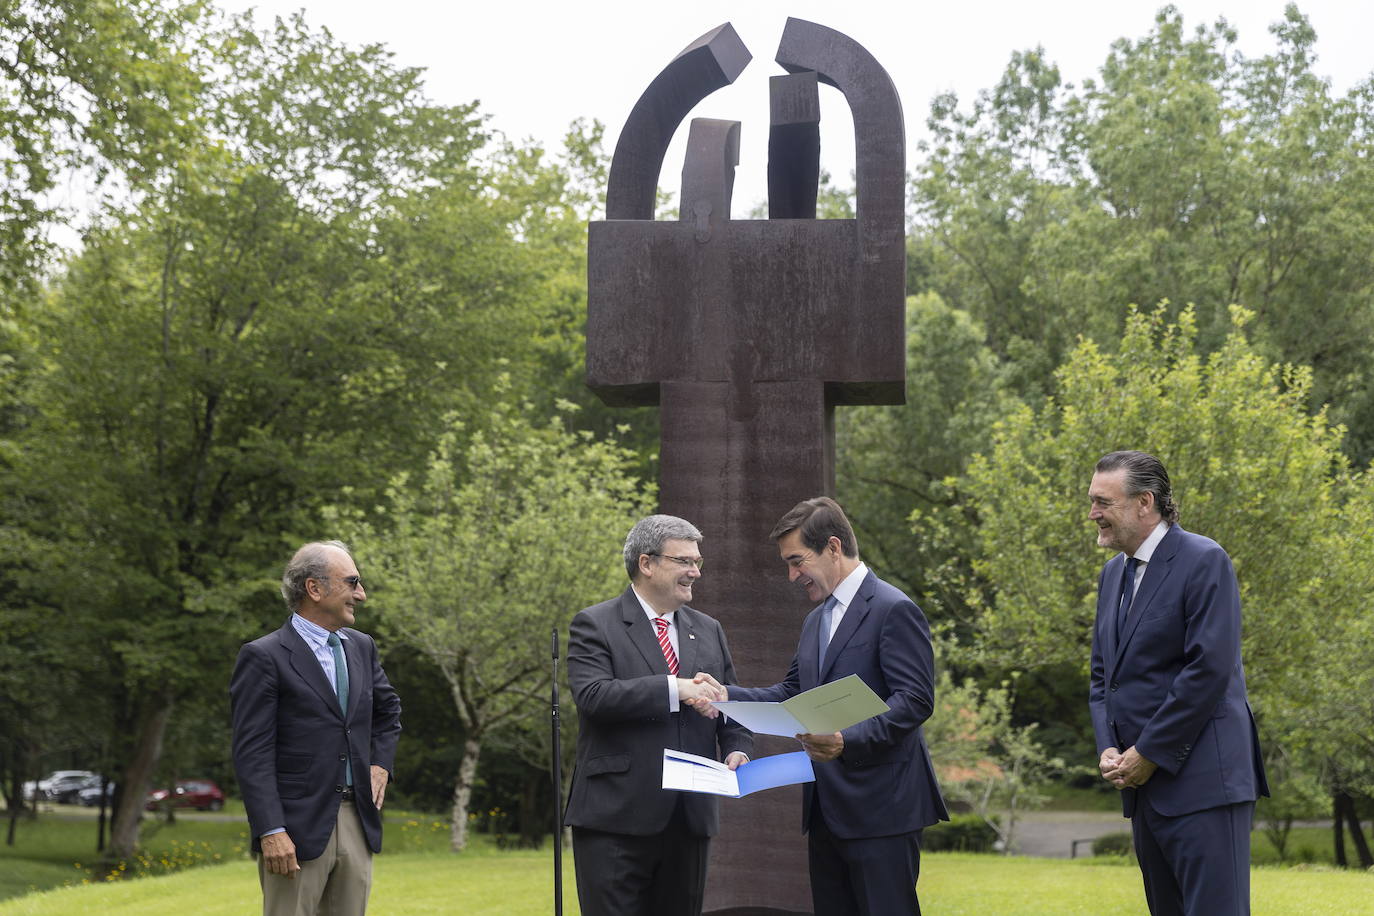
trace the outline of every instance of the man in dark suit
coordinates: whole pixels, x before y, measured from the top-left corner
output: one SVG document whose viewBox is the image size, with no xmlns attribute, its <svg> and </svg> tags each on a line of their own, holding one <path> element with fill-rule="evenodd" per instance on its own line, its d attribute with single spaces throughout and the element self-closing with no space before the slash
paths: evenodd
<svg viewBox="0 0 1374 916">
<path fill-rule="evenodd" d="M 347 545 L 331 541 L 305 544 L 296 552 L 284 572 L 281 590 L 292 615 L 281 629 L 242 646 L 231 680 L 234 763 L 248 818 L 264 896 L 264 916 L 294 916 L 318 913 L 363 916 L 370 890 L 372 854 L 380 851 L 382 831 L 380 811 L 391 774 L 400 726 L 400 702 L 382 670 L 373 638 L 352 628 L 356 605 L 367 597 Z"/>
<path fill-rule="evenodd" d="M 1101 573 L 1091 661 L 1090 704 L 1102 777 L 1121 790 L 1124 816 L 1129 817 L 1149 909 L 1154 916 L 1236 916 L 1249 913 L 1250 832 L 1256 798 L 1268 794 L 1241 658 L 1241 613 L 1238 586 L 1229 556 L 1215 541 L 1180 528 L 1167 473 L 1160 460 L 1139 451 L 1106 454 L 1097 464 L 1089 490 L 1091 519 L 1098 527 L 1097 544 L 1118 552 Z"/>
<path fill-rule="evenodd" d="M 718 760 L 718 752 L 732 770 L 747 760 L 753 742 L 750 732 L 718 715 L 706 700 L 724 698 L 721 692 L 692 678 L 691 672 L 706 673 L 727 681 L 735 674 L 723 631 L 716 620 L 688 606 L 695 580 L 701 575 L 700 532 L 692 524 L 674 516 L 654 515 L 639 521 L 626 538 L 623 554 L 631 585 L 618 597 L 578 612 L 570 627 L 567 673 L 579 716 L 577 760 L 564 822 L 572 827 L 578 896 L 583 916 L 699 916 L 703 906 L 709 838 L 719 830 L 717 796 L 662 790 L 662 752 L 667 747 Z M 701 700 L 700 713 L 681 708 Z"/>
<path fill-rule="evenodd" d="M 901 591 L 882 581 L 860 560 L 855 535 L 840 506 L 827 496 L 804 500 L 783 516 L 771 534 L 788 569 L 789 579 L 804 589 L 810 601 L 820 602 L 803 623 L 797 651 L 785 681 L 766 688 L 727 687 L 729 700 L 780 702 L 817 686 L 855 673 L 889 705 L 889 711 L 831 735 L 798 735 L 814 766 L 816 782 L 804 785 L 803 828 L 806 832 L 814 909 L 817 916 L 920 914 L 916 885 L 919 873 L 921 830 L 948 816 L 920 728 L 933 712 L 935 683 L 933 653 L 927 620 L 917 605 Z"/>
</svg>

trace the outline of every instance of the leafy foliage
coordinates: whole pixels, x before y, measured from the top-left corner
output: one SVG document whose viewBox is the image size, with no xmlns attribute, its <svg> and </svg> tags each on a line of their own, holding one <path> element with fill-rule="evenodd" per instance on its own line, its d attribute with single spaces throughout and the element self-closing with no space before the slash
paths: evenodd
<svg viewBox="0 0 1374 916">
<path fill-rule="evenodd" d="M 617 560 L 625 531 L 650 510 L 651 494 L 630 474 L 635 455 L 612 442 L 567 429 L 566 412 L 547 420 L 508 391 L 493 407 L 487 429 L 468 437 L 461 423 L 451 418 L 418 482 L 403 473 L 392 480 L 383 503 L 368 514 L 340 508 L 338 518 L 356 544 L 358 558 L 378 579 L 373 596 L 384 606 L 378 624 L 386 639 L 413 648 L 437 667 L 447 684 L 464 734 L 464 756 L 454 777 L 453 848 L 466 845 L 467 809 L 482 741 L 495 727 L 528 725 L 530 710 L 540 708 L 549 687 L 550 631 L 563 631 L 575 611 L 623 588 L 623 567 Z"/>
<path fill-rule="evenodd" d="M 1171 301 L 1173 314 L 1192 304 L 1204 352 L 1220 346 L 1230 332 L 1229 306 L 1239 303 L 1255 311 L 1255 344 L 1270 359 L 1312 367 L 1308 406 L 1327 404 L 1352 433 L 1347 446 L 1361 462 L 1374 453 L 1369 350 L 1374 272 L 1364 254 L 1372 236 L 1374 83 L 1367 81 L 1339 99 L 1314 72 L 1316 34 L 1292 4 L 1272 30 L 1277 48 L 1268 56 L 1247 59 L 1235 49 L 1236 32 L 1222 20 L 1189 34 L 1178 11 L 1165 6 L 1148 36 L 1114 44 L 1098 78 L 1072 87 L 1039 49 L 1014 55 L 1001 81 L 963 112 L 952 94 L 937 98 L 929 121 L 934 136 L 913 179 L 916 226 L 912 252 L 920 282 L 985 325 L 992 350 L 1014 365 L 1018 391 L 1048 393 L 1051 372 L 1084 335 L 1108 347 L 1122 327 L 1116 304 Z"/>
</svg>

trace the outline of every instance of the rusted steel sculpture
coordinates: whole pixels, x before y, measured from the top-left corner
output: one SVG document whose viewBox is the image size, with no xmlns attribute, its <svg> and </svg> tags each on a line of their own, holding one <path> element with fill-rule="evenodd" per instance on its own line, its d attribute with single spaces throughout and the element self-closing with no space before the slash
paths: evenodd
<svg viewBox="0 0 1374 916">
<path fill-rule="evenodd" d="M 896 404 L 904 401 L 904 130 L 900 102 L 892 81 L 872 55 L 846 35 L 804 20 L 788 18 L 776 59 L 788 73 L 772 79 L 768 176 L 769 220 L 732 220 L 730 208 L 740 123 L 696 118 L 691 122 L 677 222 L 653 220 L 656 187 L 665 151 L 681 120 L 701 99 L 737 78 L 751 56 L 728 23 L 699 38 L 662 71 L 637 102 L 615 147 L 607 193 L 607 219 L 589 226 L 588 385 L 609 405 L 659 405 L 661 414 L 660 510 L 689 519 L 705 532 L 709 566 L 693 604 L 719 618 L 726 628 L 742 684 L 774 683 L 785 675 L 809 603 L 790 585 L 768 534 L 777 519 L 803 497 L 834 492 L 834 406 L 849 404 Z M 722 803 L 722 832 L 713 845 L 706 911 L 734 916 L 811 912 L 804 841 L 800 833 L 800 793 L 795 787 Z M 856 147 L 856 219 L 816 220 L 819 161 L 819 81 L 838 88 L 852 111 Z M 766 738 L 761 754 L 795 749 L 795 742 Z"/>
</svg>

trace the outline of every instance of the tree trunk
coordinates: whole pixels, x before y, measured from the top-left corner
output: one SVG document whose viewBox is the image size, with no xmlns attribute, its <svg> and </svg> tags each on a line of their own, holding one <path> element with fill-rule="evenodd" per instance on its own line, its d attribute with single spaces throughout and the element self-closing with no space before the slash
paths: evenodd
<svg viewBox="0 0 1374 916">
<path fill-rule="evenodd" d="M 1371 856 L 1370 849 L 1364 835 L 1354 800 L 1349 794 L 1342 792 L 1343 805 L 1346 822 L 1349 827 L 1359 864 L 1361 869 L 1368 869 L 1374 866 L 1374 860 Z"/>
<path fill-rule="evenodd" d="M 468 811 L 481 749 L 481 739 L 470 731 L 465 737 L 459 771 L 454 785 L 451 836 L 451 848 L 457 853 L 466 847 Z"/>
<path fill-rule="evenodd" d="M 110 831 L 110 844 L 104 860 L 112 864 L 132 858 L 138 847 L 140 821 L 143 811 L 143 804 L 152 774 L 161 755 L 163 737 L 174 705 L 171 695 L 156 694 L 146 702 L 138 729 L 137 741 L 132 759 L 125 771 L 121 790 L 114 809 Z"/>
<path fill-rule="evenodd" d="M 1333 793 L 1333 820 L 1335 864 L 1342 868 L 1348 867 L 1344 841 L 1344 825 L 1343 798 L 1348 797 L 1341 793 Z"/>
</svg>

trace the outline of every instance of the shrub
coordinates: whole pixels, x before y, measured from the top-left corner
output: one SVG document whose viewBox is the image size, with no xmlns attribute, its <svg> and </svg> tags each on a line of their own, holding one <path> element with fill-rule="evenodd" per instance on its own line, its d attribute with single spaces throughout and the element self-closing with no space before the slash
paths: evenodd
<svg viewBox="0 0 1374 916">
<path fill-rule="evenodd" d="M 1133 843 L 1131 834 L 1127 832 L 1117 832 L 1103 835 L 1094 839 L 1093 844 L 1093 856 L 1115 856 L 1128 857 L 1133 854 Z"/>
<path fill-rule="evenodd" d="M 951 851 L 989 853 L 995 851 L 995 844 L 998 838 L 998 831 L 978 814 L 954 814 L 949 822 L 941 822 L 926 828 L 922 834 L 921 849 L 926 852 L 936 852 Z"/>
</svg>

